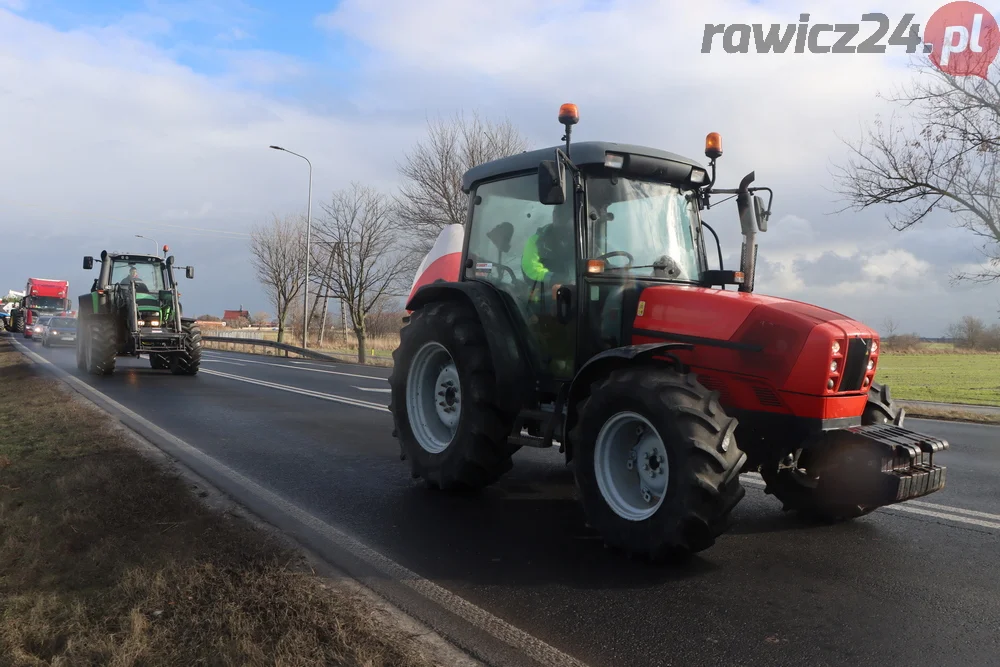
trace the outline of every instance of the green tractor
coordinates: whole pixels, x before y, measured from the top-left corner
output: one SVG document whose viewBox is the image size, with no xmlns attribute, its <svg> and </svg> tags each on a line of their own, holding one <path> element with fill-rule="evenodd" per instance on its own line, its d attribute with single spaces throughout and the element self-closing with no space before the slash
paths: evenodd
<svg viewBox="0 0 1000 667">
<path fill-rule="evenodd" d="M 161 258 L 155 255 L 115 253 L 102 252 L 99 261 L 101 265 L 99 277 L 94 281 L 90 293 L 79 297 L 77 349 L 77 365 L 80 370 L 97 375 L 110 375 L 114 373 L 117 357 L 148 355 L 152 369 L 171 370 L 174 375 L 195 375 L 199 370 L 201 358 L 201 332 L 194 319 L 183 317 L 174 276 L 174 257 Z M 94 258 L 86 255 L 82 267 L 88 271 L 94 267 Z M 193 267 L 184 267 L 187 279 L 194 279 Z"/>
</svg>

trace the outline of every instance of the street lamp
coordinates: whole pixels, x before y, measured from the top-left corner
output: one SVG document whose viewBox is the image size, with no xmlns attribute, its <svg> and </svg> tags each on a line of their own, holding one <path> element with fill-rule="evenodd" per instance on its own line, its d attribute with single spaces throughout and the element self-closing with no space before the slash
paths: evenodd
<svg viewBox="0 0 1000 667">
<path fill-rule="evenodd" d="M 286 152 L 301 158 L 305 160 L 309 167 L 309 182 L 307 212 L 307 231 L 305 255 L 305 275 L 303 305 L 303 321 L 302 348 L 307 348 L 308 303 L 309 273 L 310 246 L 311 224 L 311 201 L 312 179 L 312 166 L 310 161 L 303 156 L 278 146 L 272 145 L 269 148 Z"/>
<path fill-rule="evenodd" d="M 156 250 L 154 254 L 159 254 L 159 247 L 155 240 L 151 238 L 136 234 L 135 237 L 153 241 L 155 246 Z"/>
</svg>

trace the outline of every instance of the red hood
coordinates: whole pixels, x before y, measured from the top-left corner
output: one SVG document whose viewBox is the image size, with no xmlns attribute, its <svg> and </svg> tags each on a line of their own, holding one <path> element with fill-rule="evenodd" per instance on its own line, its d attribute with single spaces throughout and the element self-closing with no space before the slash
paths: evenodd
<svg viewBox="0 0 1000 667">
<path fill-rule="evenodd" d="M 826 393 L 834 345 L 838 343 L 844 355 L 851 338 L 871 338 L 878 342 L 878 334 L 870 328 L 840 313 L 802 302 L 756 294 L 705 288 L 666 285 L 647 288 L 641 294 L 634 329 L 635 342 L 651 342 L 663 339 L 694 343 L 695 347 L 689 358 L 691 363 L 702 368 L 749 375 L 765 379 L 777 389 L 816 395 Z M 866 375 L 870 383 L 874 376 L 874 367 Z"/>
<path fill-rule="evenodd" d="M 872 329 L 840 313 L 803 302 L 758 294 L 726 290 L 679 286 L 656 286 L 644 290 L 641 297 L 642 307 L 634 325 L 638 328 L 730 341 L 751 316 L 755 321 L 773 321 L 776 317 L 786 325 L 791 325 L 805 333 L 826 322 L 835 327 L 845 336 L 878 336 Z"/>
</svg>

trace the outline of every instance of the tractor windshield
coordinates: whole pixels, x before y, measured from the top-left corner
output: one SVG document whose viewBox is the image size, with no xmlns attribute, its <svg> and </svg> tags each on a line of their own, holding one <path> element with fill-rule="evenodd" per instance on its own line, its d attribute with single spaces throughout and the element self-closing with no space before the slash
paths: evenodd
<svg viewBox="0 0 1000 667">
<path fill-rule="evenodd" d="M 140 293 L 156 294 L 162 289 L 164 283 L 162 265 L 157 263 L 135 261 L 115 260 L 112 267 L 111 283 L 124 285 L 134 281 L 136 290 Z"/>
<path fill-rule="evenodd" d="M 590 241 L 589 258 L 606 258 L 606 270 L 669 280 L 697 282 L 700 278 L 702 262 L 697 241 L 698 211 L 693 193 L 668 184 L 636 180 L 617 176 L 613 178 L 593 177 L 588 179 L 587 192 L 589 207 Z"/>
</svg>

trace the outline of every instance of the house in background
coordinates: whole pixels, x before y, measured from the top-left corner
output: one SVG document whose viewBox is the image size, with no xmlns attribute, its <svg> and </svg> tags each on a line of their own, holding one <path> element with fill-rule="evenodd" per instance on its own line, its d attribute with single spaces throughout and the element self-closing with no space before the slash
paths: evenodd
<svg viewBox="0 0 1000 667">
<path fill-rule="evenodd" d="M 227 327 L 238 327 L 247 324 L 250 319 L 250 315 L 249 311 L 244 310 L 241 304 L 240 310 L 225 310 L 222 318 Z"/>
</svg>

